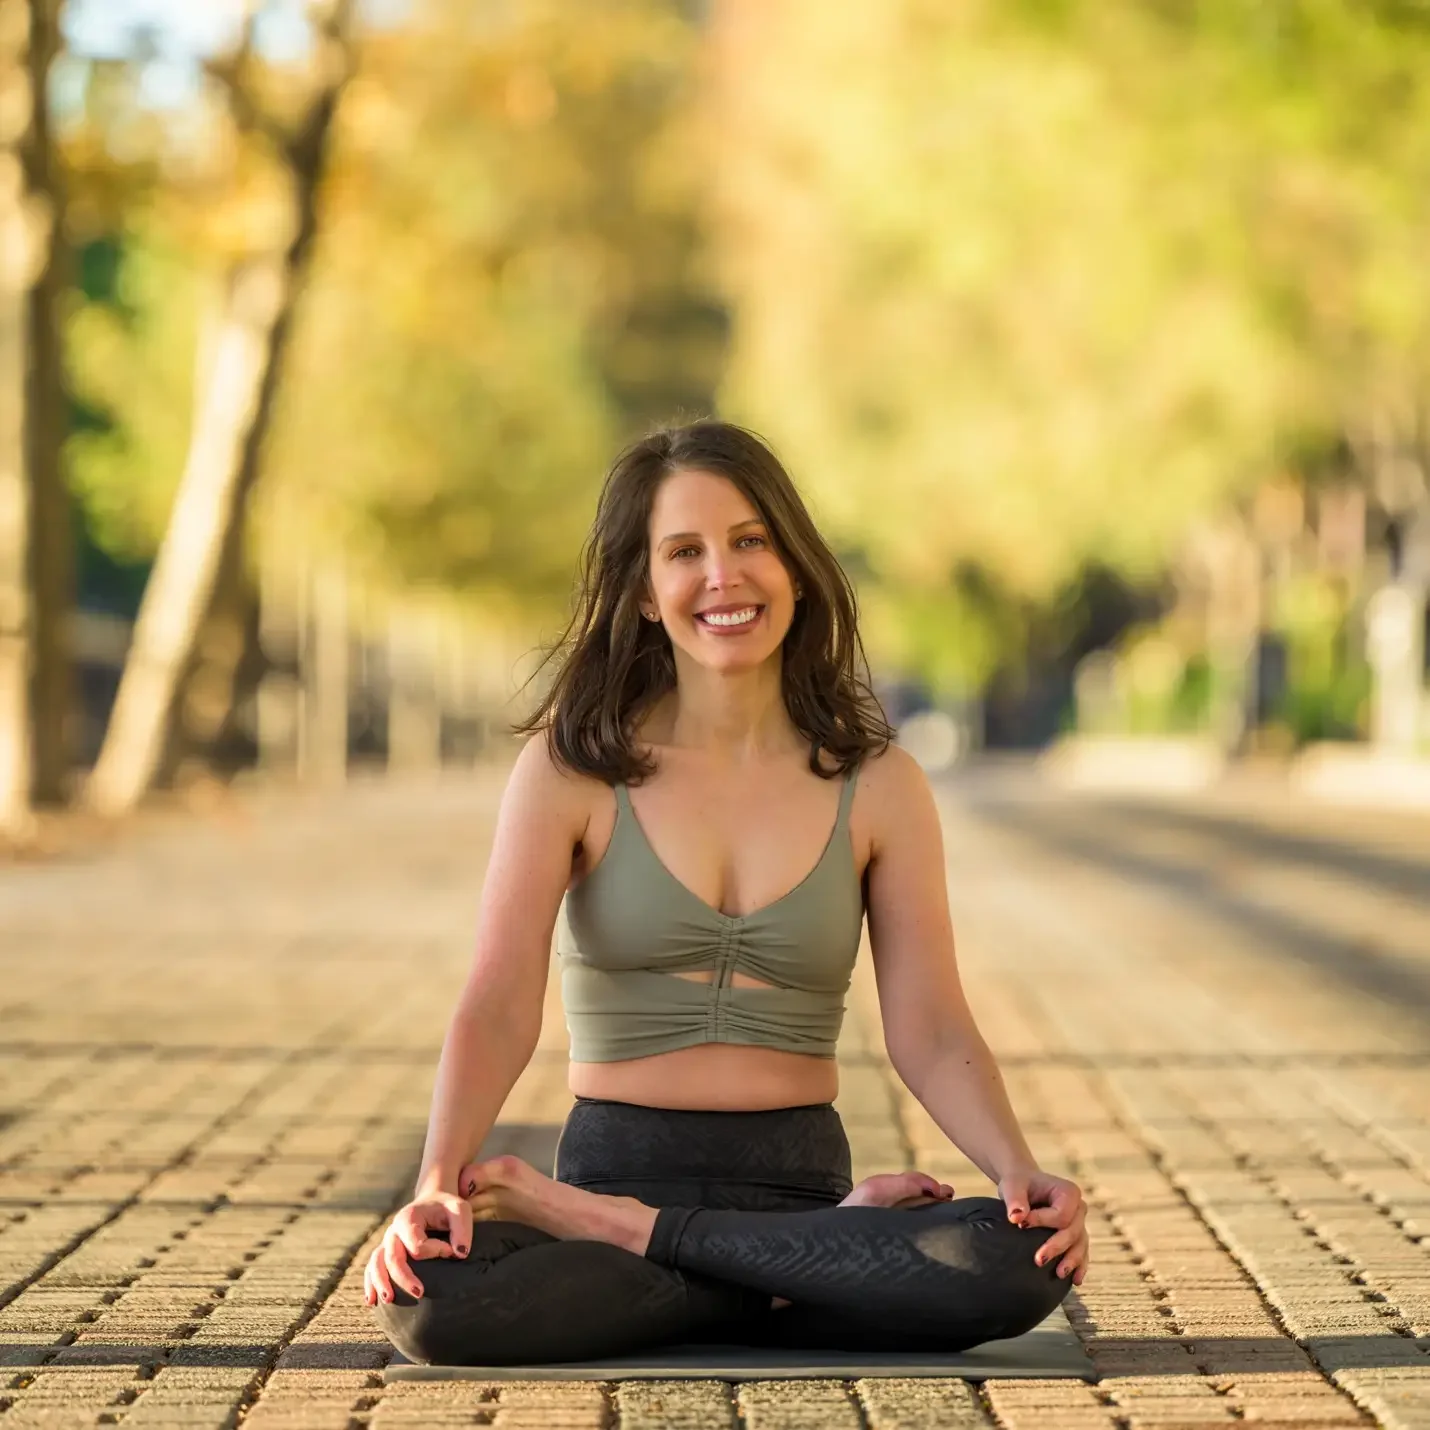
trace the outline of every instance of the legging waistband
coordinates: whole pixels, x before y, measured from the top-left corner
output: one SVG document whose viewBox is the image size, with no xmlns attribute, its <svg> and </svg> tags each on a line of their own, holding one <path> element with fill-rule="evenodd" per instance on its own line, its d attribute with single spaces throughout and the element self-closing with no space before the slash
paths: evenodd
<svg viewBox="0 0 1430 1430">
<path fill-rule="evenodd" d="M 578 1098 L 563 1126 L 556 1157 L 556 1179 L 588 1189 L 635 1196 L 656 1206 L 700 1206 L 755 1210 L 802 1209 L 839 1202 L 852 1188 L 850 1149 L 838 1112 L 828 1103 L 750 1112 L 671 1110 L 600 1099 Z"/>
</svg>

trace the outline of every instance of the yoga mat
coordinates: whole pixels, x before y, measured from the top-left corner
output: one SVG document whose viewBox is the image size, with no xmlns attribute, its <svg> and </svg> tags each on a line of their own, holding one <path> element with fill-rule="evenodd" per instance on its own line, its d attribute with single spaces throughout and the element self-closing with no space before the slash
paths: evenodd
<svg viewBox="0 0 1430 1430">
<path fill-rule="evenodd" d="M 1019 1337 L 990 1341 L 969 1351 L 942 1356 L 926 1353 L 826 1352 L 717 1345 L 680 1344 L 635 1355 L 577 1363 L 518 1366 L 449 1366 L 413 1364 L 399 1355 L 385 1368 L 385 1382 L 447 1380 L 518 1381 L 715 1379 L 729 1381 L 805 1379 L 858 1379 L 878 1377 L 955 1378 L 978 1381 L 994 1378 L 1095 1378 L 1094 1370 L 1060 1306 L 1043 1323 Z"/>
</svg>

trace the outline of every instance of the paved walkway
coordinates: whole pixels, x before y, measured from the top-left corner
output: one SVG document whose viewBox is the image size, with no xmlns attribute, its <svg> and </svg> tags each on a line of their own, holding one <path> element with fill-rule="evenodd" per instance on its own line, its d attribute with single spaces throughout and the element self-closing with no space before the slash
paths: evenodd
<svg viewBox="0 0 1430 1430">
<path fill-rule="evenodd" d="M 386 1350 L 359 1298 L 364 1250 L 408 1187 L 420 1147 L 435 1053 L 464 966 L 499 778 L 487 773 L 423 785 L 356 784 L 340 795 L 254 794 L 222 821 L 167 826 L 84 858 L 0 868 L 0 1430 L 37 1426 L 294 1427 L 498 1426 L 704 1430 L 741 1424 L 752 1430 L 1002 1426 L 1009 1430 L 1174 1430 L 1253 1422 L 1260 1427 L 1430 1426 L 1430 1141 L 1430 828 L 1405 816 L 1353 815 L 1253 795 L 1143 804 L 1052 795 L 1014 767 L 965 778 L 944 792 L 949 875 L 967 987 L 1041 1159 L 1078 1177 L 1094 1200 L 1095 1273 L 1068 1304 L 1101 1382 L 814 1382 L 740 1385 L 381 1385 Z M 986 1188 L 896 1084 L 881 1054 L 871 986 L 862 976 L 850 1004 L 841 1103 L 861 1173 L 916 1162 L 972 1193 Z M 506 1109 L 503 1145 L 540 1157 L 565 1111 L 563 1031 L 554 1007 L 541 1050 Z"/>
</svg>

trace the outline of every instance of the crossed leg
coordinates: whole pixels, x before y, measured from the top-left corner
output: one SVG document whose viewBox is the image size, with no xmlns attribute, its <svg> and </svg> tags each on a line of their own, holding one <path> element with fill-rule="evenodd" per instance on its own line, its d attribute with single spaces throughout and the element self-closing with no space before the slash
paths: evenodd
<svg viewBox="0 0 1430 1430">
<path fill-rule="evenodd" d="M 474 1239 L 468 1257 L 416 1263 L 425 1294 L 379 1305 L 377 1312 L 390 1339 L 411 1359 L 443 1363 L 532 1363 L 604 1357 L 686 1339 L 854 1349 L 959 1349 L 1031 1328 L 1066 1294 L 1069 1284 L 1032 1260 L 1049 1231 L 1011 1227 L 996 1198 L 951 1199 L 918 1172 L 871 1178 L 838 1207 L 795 1213 L 651 1208 L 633 1199 L 587 1192 L 546 1178 L 516 1158 L 502 1157 L 473 1168 Z"/>
</svg>

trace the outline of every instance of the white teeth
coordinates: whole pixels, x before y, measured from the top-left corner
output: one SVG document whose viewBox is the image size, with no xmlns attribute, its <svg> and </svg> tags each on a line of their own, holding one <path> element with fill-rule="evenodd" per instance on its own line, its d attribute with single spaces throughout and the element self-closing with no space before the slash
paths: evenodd
<svg viewBox="0 0 1430 1430">
<path fill-rule="evenodd" d="M 733 626 L 747 623 L 755 618 L 758 613 L 758 608 L 752 607 L 739 612 L 729 613 L 703 613 L 700 618 L 711 624 L 725 626 Z"/>
</svg>

